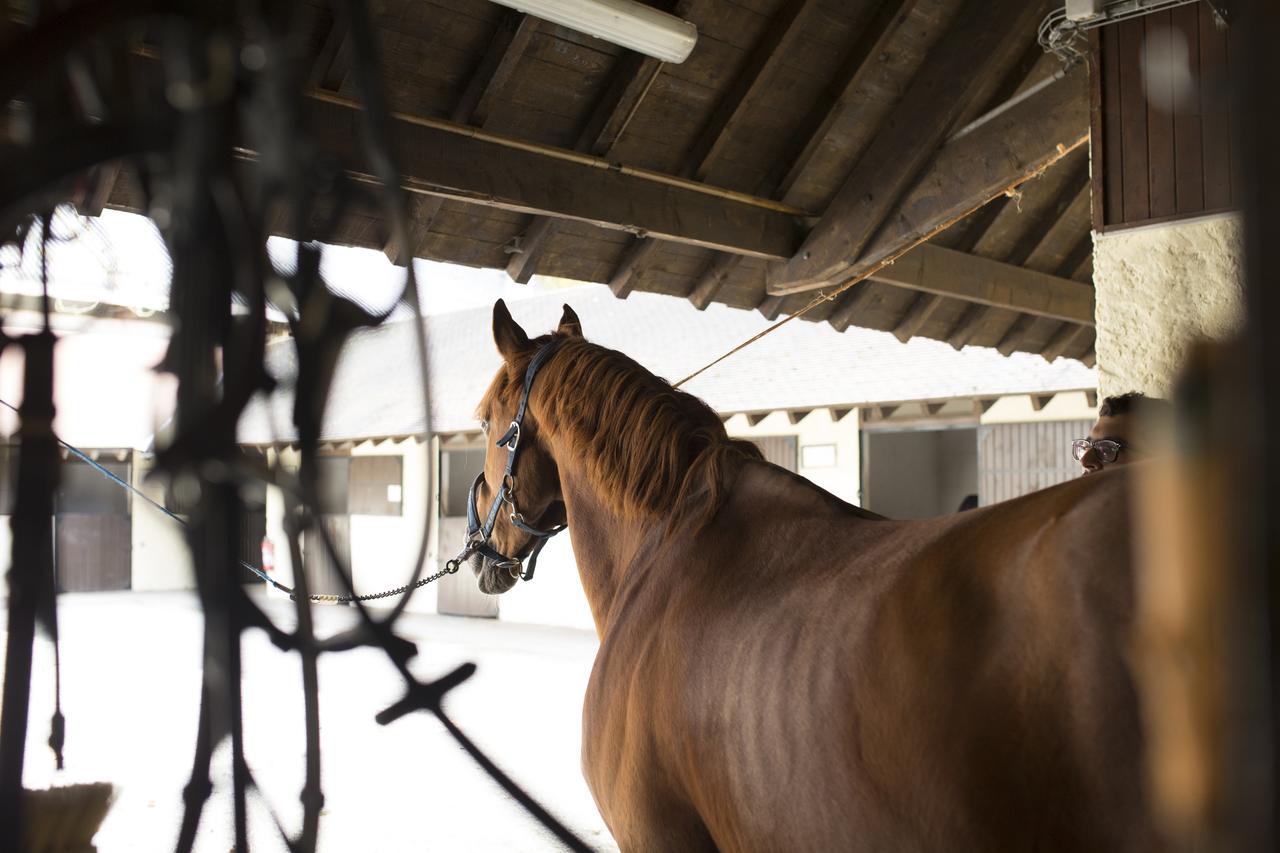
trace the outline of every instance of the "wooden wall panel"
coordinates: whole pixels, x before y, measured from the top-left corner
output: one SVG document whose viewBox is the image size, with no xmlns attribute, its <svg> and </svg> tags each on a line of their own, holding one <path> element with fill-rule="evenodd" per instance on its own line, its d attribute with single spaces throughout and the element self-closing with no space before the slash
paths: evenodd
<svg viewBox="0 0 1280 853">
<path fill-rule="evenodd" d="M 1080 465 L 1071 457 L 1070 442 L 1087 434 L 1092 425 L 1089 420 L 987 425 L 979 428 L 978 443 L 978 469 L 980 505 L 984 506 L 1018 497 L 1081 476 Z"/>
<path fill-rule="evenodd" d="M 798 471 L 798 440 L 796 436 L 763 436 L 750 439 L 761 451 L 766 461 L 792 472 Z"/>
<path fill-rule="evenodd" d="M 1207 5 L 1200 2 L 1106 26 L 1091 35 L 1091 47 L 1095 52 L 1092 115 L 1094 192 L 1103 194 L 1093 207 L 1093 228 L 1100 230 L 1164 221 L 1231 209 L 1238 204 L 1233 182 L 1227 82 L 1232 31 L 1218 27 Z"/>
<path fill-rule="evenodd" d="M 55 570 L 59 590 L 66 592 L 79 592 L 129 589 L 131 585 L 131 559 L 132 549 L 130 516 L 121 514 L 77 514 L 58 514 L 55 524 Z"/>
<path fill-rule="evenodd" d="M 342 595 L 347 593 L 336 566 L 324 544 L 322 537 L 316 529 L 308 529 L 303 535 L 303 561 L 309 584 L 309 593 L 313 595 Z M 336 552 L 346 567 L 351 565 L 350 517 L 346 515 L 321 515 L 318 522 L 325 530 L 332 541 Z"/>
</svg>

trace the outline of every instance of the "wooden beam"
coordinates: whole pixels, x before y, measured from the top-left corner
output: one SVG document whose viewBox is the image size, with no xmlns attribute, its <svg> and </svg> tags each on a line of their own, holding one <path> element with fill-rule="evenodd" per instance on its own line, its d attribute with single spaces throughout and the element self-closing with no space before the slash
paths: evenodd
<svg viewBox="0 0 1280 853">
<path fill-rule="evenodd" d="M 906 343 L 917 334 L 919 330 L 933 315 L 943 302 L 942 297 L 931 293 L 920 293 L 915 299 L 902 318 L 892 331 L 894 335 L 899 341 Z"/>
<path fill-rule="evenodd" d="M 1075 278 L 1075 274 L 1092 255 L 1093 248 L 1092 233 L 1087 229 L 1075 246 L 1068 254 L 1065 260 L 1055 274 L 1065 278 Z"/>
<path fill-rule="evenodd" d="M 1087 101 L 1082 101 L 1083 71 L 1077 70 L 973 132 L 950 143 L 939 152 L 919 180 L 887 216 L 886 223 L 860 257 L 839 248 L 837 232 L 823 244 L 829 260 L 822 262 L 821 274 L 838 273 L 841 278 L 856 277 L 939 232 L 990 201 L 1002 197 L 1012 187 L 1025 182 L 1088 141 Z M 793 292 L 819 287 L 828 279 L 791 275 L 797 260 L 771 265 L 767 273 L 770 292 Z M 814 252 L 815 230 L 796 257 L 805 265 L 804 254 Z"/>
<path fill-rule="evenodd" d="M 840 422 L 852 412 L 856 410 L 853 408 L 830 408 L 830 416 L 833 423 Z"/>
<path fill-rule="evenodd" d="M 110 160 L 92 169 L 88 176 L 88 182 L 83 197 L 75 204 L 80 215 L 95 217 L 101 216 L 123 168 L 123 162 L 119 160 Z"/>
<path fill-rule="evenodd" d="M 897 404 L 893 405 L 884 405 L 875 407 L 874 411 L 879 419 L 884 420 L 891 418 L 894 413 L 899 410 L 901 404 Z"/>
<path fill-rule="evenodd" d="M 1033 411 L 1039 412 L 1053 400 L 1054 394 L 1037 395 L 1033 393 L 1030 398 Z"/>
<path fill-rule="evenodd" d="M 839 190 L 817 225 L 791 260 L 771 266 L 768 278 L 771 292 L 809 289 L 848 274 L 851 264 L 862 255 L 896 203 L 910 187 L 943 140 L 951 125 L 981 96 L 970 80 L 992 68 L 1006 68 L 1034 34 L 1043 12 L 1042 3 L 1023 0 L 968 0 L 914 79 Z M 992 191 L 968 206 L 970 211 L 996 194 Z M 954 144 L 967 142 L 971 133 Z M 1087 114 L 1083 123 L 1087 137 Z"/>
<path fill-rule="evenodd" d="M 883 0 L 855 42 L 828 86 L 824 88 L 777 161 L 777 165 L 755 188 L 756 195 L 785 198 L 816 153 L 822 148 L 833 126 L 875 70 L 898 26 L 904 21 L 919 0 Z M 727 273 L 721 265 L 722 257 L 712 264 L 694 286 L 692 293 L 710 293 L 709 301 L 716 295 Z M 725 262 L 731 267 L 737 264 L 737 259 Z"/>
<path fill-rule="evenodd" d="M 540 23 L 537 18 L 512 11 L 504 15 L 481 61 L 451 114 L 452 122 L 484 127 L 491 115 L 493 104 L 510 80 Z M 394 263 L 403 266 L 416 256 L 419 246 L 429 233 L 445 201 L 442 197 L 429 196 L 413 200 L 410 206 L 409 236 L 412 246 L 400 247 L 392 233 L 383 247 L 384 254 Z"/>
<path fill-rule="evenodd" d="M 655 240 L 639 240 L 624 258 L 622 263 L 609 282 L 610 287 L 616 297 L 625 299 L 632 291 L 639 277 L 648 266 L 656 255 L 660 246 L 659 242 Z"/>
<path fill-rule="evenodd" d="M 1090 347 L 1090 350 L 1080 357 L 1080 361 L 1087 367 L 1091 368 L 1095 366 L 1096 362 L 1096 350 Z"/>
<path fill-rule="evenodd" d="M 1026 336 L 1034 322 L 1034 317 L 1027 314 L 1018 315 L 997 344 L 996 348 L 1002 355 L 1009 356 L 1025 341 Z"/>
<path fill-rule="evenodd" d="M 1035 220 L 1015 244 L 1012 251 L 1001 259 L 1005 262 L 1020 266 L 1027 265 L 1028 260 L 1042 245 L 1071 205 L 1084 193 L 1089 191 L 1089 164 L 1086 158 L 1079 163 L 1050 203 L 1042 208 Z"/>
<path fill-rule="evenodd" d="M 609 82 L 575 141 L 574 150 L 600 157 L 609 157 L 665 65 L 658 60 L 628 51 L 615 65 Z M 526 229 L 521 242 L 522 251 L 512 256 L 507 267 L 508 277 L 519 283 L 528 283 L 551 241 L 559 229 L 559 221 L 546 217 L 537 217 Z M 682 18 L 687 17 L 697 0 L 679 0 L 675 5 L 656 3 L 656 7 Z"/>
<path fill-rule="evenodd" d="M 924 403 L 923 406 L 925 413 L 929 416 L 936 416 L 941 410 L 945 406 L 945 402 L 932 402 L 930 403 Z"/>
<path fill-rule="evenodd" d="M 756 307 L 759 311 L 766 319 L 771 321 L 775 320 L 780 316 L 785 297 L 777 296 L 768 296 Z"/>
<path fill-rule="evenodd" d="M 842 332 L 846 330 L 856 316 L 859 309 L 868 297 L 870 289 L 868 282 L 864 281 L 855 285 L 838 300 L 837 306 L 827 321 L 838 331 Z"/>
<path fill-rule="evenodd" d="M 860 96 L 859 92 L 875 73 L 901 25 L 917 5 L 919 0 L 882 0 L 876 12 L 851 48 L 840 69 L 833 77 L 833 84 L 823 91 L 792 140 L 785 154 L 778 161 L 778 168 L 757 192 L 786 198 L 817 152 L 821 150 L 836 123 L 851 103 Z"/>
<path fill-rule="evenodd" d="M 1023 313 L 1086 325 L 1093 325 L 1094 291 L 1089 285 L 928 244 L 924 244 L 873 275 L 875 281 L 1000 308 L 1009 308 Z"/>
<path fill-rule="evenodd" d="M 491 115 L 494 104 L 513 77 L 521 60 L 541 22 L 538 18 L 510 10 L 502 18 L 479 65 L 471 76 L 451 115 L 452 121 L 484 127 Z"/>
<path fill-rule="evenodd" d="M 796 425 L 813 411 L 812 409 L 805 409 L 803 410 L 788 410 L 786 414 L 789 424 Z"/>
<path fill-rule="evenodd" d="M 535 273 L 537 264 L 558 231 L 561 221 L 552 217 L 540 216 L 535 218 L 520 237 L 519 251 L 512 253 L 506 268 L 507 276 L 519 284 L 527 284 Z"/>
<path fill-rule="evenodd" d="M 1051 363 L 1064 354 L 1076 347 L 1088 331 L 1088 327 L 1065 323 L 1053 336 L 1041 352 L 1042 358 Z"/>
<path fill-rule="evenodd" d="M 748 425 L 753 427 L 756 426 L 772 413 L 768 411 L 763 412 L 750 413 L 746 414 Z"/>
<path fill-rule="evenodd" d="M 394 114 L 390 135 L 408 190 L 521 212 L 552 215 L 693 245 L 768 258 L 790 256 L 795 244 L 795 218 L 787 208 L 748 196 L 693 185 L 671 177 L 623 167 L 577 153 L 526 144 L 441 121 Z M 323 153 L 340 158 L 356 181 L 375 182 L 374 171 L 361 142 L 359 107 L 343 99 L 319 95 L 307 102 L 307 122 Z"/>
<path fill-rule="evenodd" d="M 985 414 L 998 400 L 998 398 L 974 398 L 974 413 L 978 415 Z"/>
<path fill-rule="evenodd" d="M 335 15 L 321 48 L 312 64 L 309 79 L 310 88 L 338 93 L 344 84 L 350 68 L 351 45 L 350 30 L 343 16 Z"/>
<path fill-rule="evenodd" d="M 705 310 L 719 292 L 728 277 L 741 261 L 741 255 L 719 254 L 712 261 L 693 288 L 688 297 L 689 301 L 699 310 Z"/>
<path fill-rule="evenodd" d="M 959 350 L 970 343 L 994 309 L 986 305 L 972 304 L 965 311 L 947 337 L 947 341 L 954 349 Z"/>
<path fill-rule="evenodd" d="M 1091 408 L 1097 408 L 1098 404 L 1098 394 L 1096 390 L 1086 390 L 1085 393 L 1087 405 Z"/>
<path fill-rule="evenodd" d="M 701 130 L 686 159 L 684 172 L 698 180 L 705 180 L 708 173 L 718 161 L 728 138 L 768 89 L 775 74 L 805 29 L 808 18 L 819 4 L 817 0 L 801 0 L 782 3 L 777 14 L 769 21 L 762 36 L 755 42 L 743 66 Z"/>
</svg>

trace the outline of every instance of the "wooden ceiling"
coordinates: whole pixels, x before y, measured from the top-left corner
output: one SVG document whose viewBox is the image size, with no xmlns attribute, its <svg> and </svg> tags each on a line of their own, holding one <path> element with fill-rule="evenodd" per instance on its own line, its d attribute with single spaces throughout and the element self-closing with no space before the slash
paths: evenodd
<svg viewBox="0 0 1280 853">
<path fill-rule="evenodd" d="M 962 136 L 956 132 L 1062 68 L 1036 44 L 1036 27 L 1054 4 L 1037 0 L 658 0 L 652 4 L 697 24 L 699 41 L 687 62 L 672 66 L 482 0 L 381 0 L 375 4 L 383 76 L 395 116 L 392 130 L 412 203 L 411 246 L 392 245 L 382 222 L 354 215 L 343 222 L 337 242 L 383 248 L 394 261 L 413 256 L 505 270 L 521 283 L 537 274 L 608 283 L 620 298 L 638 289 L 687 298 L 701 309 L 714 300 L 776 317 L 796 312 L 855 276 L 873 275 L 804 315 L 842 329 L 854 325 L 965 344 L 1092 359 L 1094 334 L 1089 204 L 1087 71 L 1081 67 Z M 313 121 L 323 146 L 344 157 L 361 158 L 349 33 L 324 0 L 316 0 L 304 25 L 312 61 Z M 1010 194 L 1003 190 L 1042 171 Z"/>
</svg>

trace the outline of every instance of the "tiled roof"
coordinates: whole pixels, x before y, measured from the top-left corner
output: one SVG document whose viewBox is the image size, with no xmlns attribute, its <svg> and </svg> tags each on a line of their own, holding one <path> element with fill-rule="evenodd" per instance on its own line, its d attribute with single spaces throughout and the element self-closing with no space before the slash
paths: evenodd
<svg viewBox="0 0 1280 853">
<path fill-rule="evenodd" d="M 759 340 L 692 380 L 684 387 L 723 413 L 860 406 L 899 402 L 1094 389 L 1097 383 L 1096 371 L 1062 357 L 1051 364 L 1038 355 L 1019 353 L 1006 357 L 991 349 L 968 347 L 958 352 L 945 343 L 919 337 L 904 345 L 888 333 L 852 327 L 841 334 L 828 325 L 797 320 Z M 622 351 L 674 383 L 771 325 L 759 314 L 715 304 L 700 312 L 684 300 L 640 292 L 620 303 L 605 286 L 592 285 L 557 291 L 510 303 L 511 312 L 532 337 L 554 328 L 566 302 L 579 314 L 587 339 Z M 325 438 L 335 440 L 400 436 L 422 433 L 424 424 L 412 325 L 406 321 L 359 333 L 348 342 L 326 413 Z M 426 321 L 431 376 L 432 432 L 441 433 L 475 430 L 474 408 L 501 362 L 491 337 L 491 307 L 431 316 Z M 283 387 L 272 402 L 279 433 L 270 430 L 265 406 L 252 408 L 241 423 L 241 441 L 254 444 L 291 440 L 289 379 L 294 371 L 293 342 L 286 340 L 272 346 L 269 360 Z"/>
</svg>

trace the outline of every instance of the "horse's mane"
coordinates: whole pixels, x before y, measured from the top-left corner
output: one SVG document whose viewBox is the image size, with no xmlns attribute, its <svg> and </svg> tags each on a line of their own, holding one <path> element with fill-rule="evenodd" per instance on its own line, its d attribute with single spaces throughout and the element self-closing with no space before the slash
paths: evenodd
<svg viewBox="0 0 1280 853">
<path fill-rule="evenodd" d="M 562 440 L 572 455 L 586 462 L 588 476 L 604 500 L 627 519 L 666 518 L 668 529 L 689 521 L 698 530 L 709 522 L 726 498 L 730 475 L 743 460 L 763 458 L 758 448 L 749 441 L 729 437 L 719 416 L 697 396 L 678 390 L 625 355 L 571 335 L 562 344 L 536 376 L 532 397 L 537 403 L 539 429 Z M 483 412 L 497 399 L 517 399 L 526 367 L 536 347 L 501 370 L 480 406 Z M 548 335 L 534 342 L 541 345 L 552 338 Z"/>
</svg>

